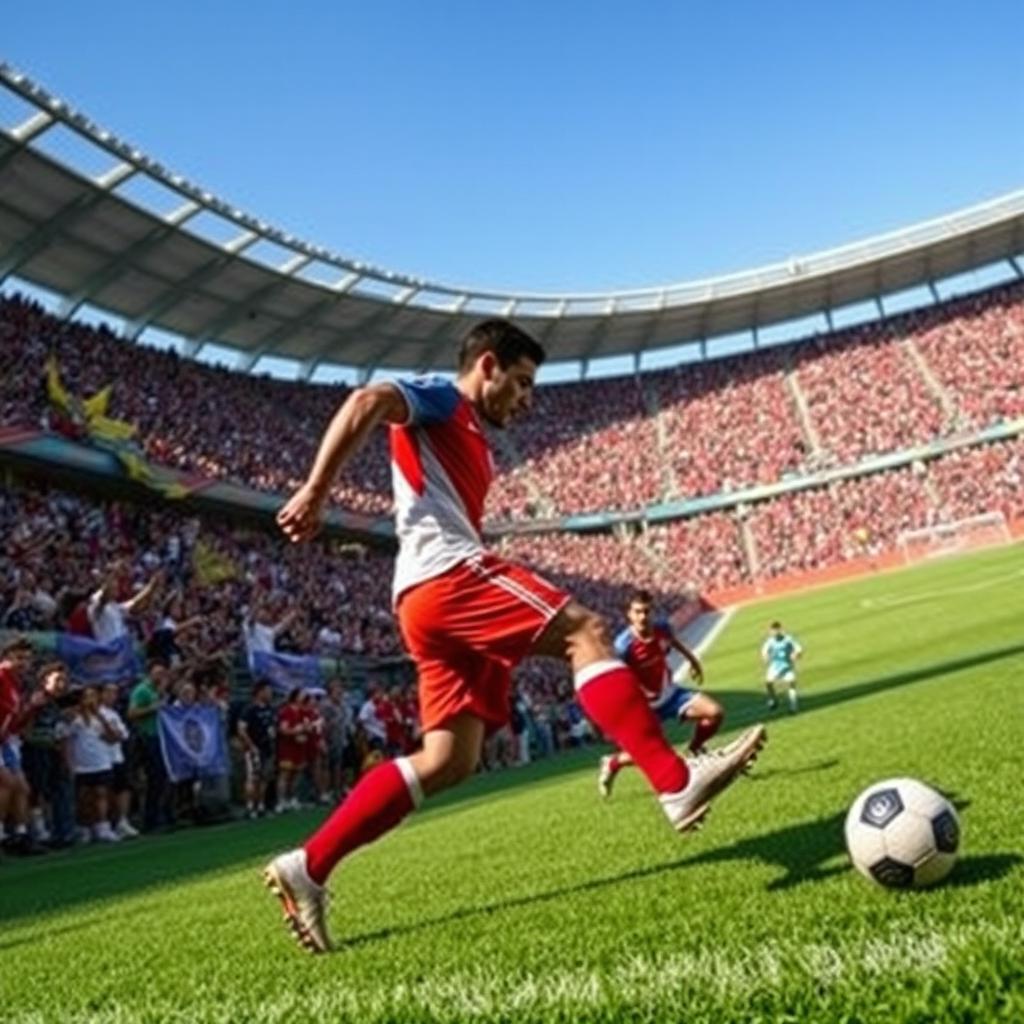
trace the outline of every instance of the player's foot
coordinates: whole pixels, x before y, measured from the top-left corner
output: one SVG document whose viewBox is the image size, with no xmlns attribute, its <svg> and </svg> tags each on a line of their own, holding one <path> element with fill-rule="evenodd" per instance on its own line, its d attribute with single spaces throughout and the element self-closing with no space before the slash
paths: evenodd
<svg viewBox="0 0 1024 1024">
<path fill-rule="evenodd" d="M 122 839 L 131 839 L 139 836 L 139 832 L 133 827 L 127 819 L 121 818 L 115 829 L 116 835 Z"/>
<path fill-rule="evenodd" d="M 684 832 L 698 826 L 709 809 L 712 799 L 730 785 L 749 763 L 754 760 L 766 740 L 766 729 L 761 723 L 745 731 L 735 742 L 719 751 L 686 760 L 691 773 L 687 786 L 679 792 L 661 795 L 659 799 L 670 822 L 677 831 Z"/>
<path fill-rule="evenodd" d="M 766 706 L 769 711 L 773 711 L 777 708 L 778 704 L 777 699 L 773 698 L 769 698 L 766 702 Z"/>
<path fill-rule="evenodd" d="M 329 895 L 325 887 L 317 884 L 309 877 L 306 867 L 306 852 L 300 848 L 278 856 L 268 864 L 263 873 L 265 884 L 280 900 L 288 926 L 302 947 L 315 954 L 329 952 L 331 948 L 326 922 Z"/>
<path fill-rule="evenodd" d="M 601 757 L 598 784 L 598 790 L 602 798 L 610 798 L 614 782 L 617 773 L 613 767 L 613 759 L 611 755 Z"/>
<path fill-rule="evenodd" d="M 728 757 L 742 744 L 745 734 L 741 734 L 738 738 L 720 747 L 709 750 L 706 747 L 702 752 L 715 757 Z M 741 774 L 746 775 L 750 775 L 756 755 L 746 762 L 740 770 Z"/>
</svg>

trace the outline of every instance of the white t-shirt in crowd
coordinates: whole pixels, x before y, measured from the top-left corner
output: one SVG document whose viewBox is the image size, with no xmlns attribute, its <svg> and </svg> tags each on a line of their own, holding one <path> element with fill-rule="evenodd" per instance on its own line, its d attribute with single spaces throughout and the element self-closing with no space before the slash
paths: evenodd
<svg viewBox="0 0 1024 1024">
<path fill-rule="evenodd" d="M 112 764 L 111 745 L 103 739 L 103 724 L 99 716 L 91 716 L 87 721 L 80 715 L 75 715 L 68 725 L 69 755 L 73 774 L 84 774 L 111 770 Z"/>
<path fill-rule="evenodd" d="M 94 637 L 98 642 L 107 643 L 118 639 L 128 632 L 126 609 L 124 605 L 112 600 L 103 603 L 103 590 L 101 589 L 90 596 L 87 607 L 87 611 Z"/>
<path fill-rule="evenodd" d="M 250 653 L 257 652 L 273 653 L 275 649 L 275 643 L 279 630 L 276 626 L 270 626 L 250 620 L 246 620 L 243 626 L 247 649 Z"/>
<path fill-rule="evenodd" d="M 363 704 L 358 714 L 358 721 L 370 738 L 385 742 L 387 737 L 386 729 L 378 716 L 376 706 L 372 699 L 367 699 Z"/>
<path fill-rule="evenodd" d="M 121 741 L 107 744 L 110 751 L 111 765 L 123 764 L 124 760 L 122 741 L 127 740 L 129 731 L 119 713 L 113 707 L 101 706 L 98 711 L 113 732 L 121 737 Z"/>
<path fill-rule="evenodd" d="M 335 656 L 341 653 L 342 645 L 342 637 L 341 633 L 325 624 L 320 630 L 317 639 L 317 649 L 322 653 Z"/>
</svg>

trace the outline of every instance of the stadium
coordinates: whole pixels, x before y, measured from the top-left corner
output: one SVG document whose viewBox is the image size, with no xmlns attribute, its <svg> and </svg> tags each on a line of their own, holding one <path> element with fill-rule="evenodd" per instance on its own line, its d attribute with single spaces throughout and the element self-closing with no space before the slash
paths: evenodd
<svg viewBox="0 0 1024 1024">
<path fill-rule="evenodd" d="M 185 179 L 11 66 L 0 64 L 0 353 L 0 522 L 0 636 L 30 644 L 34 667 L 17 678 L 27 707 L 59 664 L 73 685 L 4 730 L 22 765 L 7 764 L 0 877 L 0 993 L 10 1021 L 421 1020 L 1020 1020 L 1024 1015 L 1024 862 L 1013 792 L 1020 774 L 1024 529 L 1024 190 L 888 233 L 748 271 L 639 290 L 554 293 L 469 288 L 374 267 L 283 232 Z M 265 860 L 300 840 L 388 757 L 411 758 L 421 742 L 416 672 L 390 598 L 398 544 L 386 434 L 378 430 L 334 482 L 322 534 L 308 546 L 289 546 L 274 518 L 305 479 L 333 413 L 373 383 L 421 373 L 453 381 L 461 339 L 489 318 L 507 319 L 541 343 L 561 382 L 538 385 L 530 413 L 508 431 L 488 430 L 495 471 L 481 530 L 490 550 L 552 582 L 616 625 L 640 588 L 707 665 L 707 687 L 725 709 L 724 740 L 765 719 L 772 741 L 699 834 L 680 838 L 655 820 L 640 772 L 621 780 L 611 801 L 595 795 L 598 759 L 611 749 L 564 662 L 532 658 L 515 669 L 509 723 L 490 734 L 474 778 L 426 805 L 400 832 L 338 871 L 333 956 L 301 958 L 257 884 Z M 867 885 L 849 868 L 841 821 L 858 791 L 888 776 L 921 778 L 943 792 L 963 818 L 964 849 L 949 881 L 933 890 L 893 894 Z M 276 715 L 309 715 L 309 749 L 256 770 L 267 790 L 249 792 L 249 698 L 267 680 Z M 806 648 L 798 714 L 767 709 L 758 652 L 771 619 L 790 625 Z M 88 719 L 77 693 L 109 689 L 122 758 L 101 802 L 88 777 L 106 773 L 66 752 Z M 173 721 L 203 712 L 213 738 L 175 739 Z M 147 722 L 139 688 L 151 690 L 168 723 Z M 683 750 L 689 728 L 671 724 L 668 735 Z"/>
</svg>

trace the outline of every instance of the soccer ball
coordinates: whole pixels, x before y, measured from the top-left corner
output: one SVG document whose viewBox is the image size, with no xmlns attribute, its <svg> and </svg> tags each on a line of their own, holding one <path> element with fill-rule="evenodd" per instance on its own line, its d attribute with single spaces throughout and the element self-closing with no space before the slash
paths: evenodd
<svg viewBox="0 0 1024 1024">
<path fill-rule="evenodd" d="M 845 836 L 848 851 L 855 868 L 868 879 L 886 888 L 912 888 L 933 885 L 946 877 L 954 866 L 960 841 L 960 824 L 954 807 L 943 795 L 919 781 L 908 778 L 895 778 L 876 783 L 865 790 L 856 798 L 846 817 Z"/>
</svg>

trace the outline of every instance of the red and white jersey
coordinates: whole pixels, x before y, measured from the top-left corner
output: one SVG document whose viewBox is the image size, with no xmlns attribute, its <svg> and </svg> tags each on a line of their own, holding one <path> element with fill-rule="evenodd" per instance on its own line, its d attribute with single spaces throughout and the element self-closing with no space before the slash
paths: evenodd
<svg viewBox="0 0 1024 1024">
<path fill-rule="evenodd" d="M 673 634 L 667 620 L 659 619 L 654 622 L 649 636 L 643 638 L 630 627 L 623 629 L 616 638 L 614 644 L 616 652 L 633 670 L 649 702 L 655 706 L 667 697 L 671 682 L 671 674 L 667 657 L 672 647 Z"/>
<path fill-rule="evenodd" d="M 396 531 L 400 546 L 396 564 L 393 594 L 395 602 L 409 587 L 438 576 L 483 551 L 481 528 L 485 499 L 494 474 L 492 455 L 479 418 L 472 405 L 449 380 L 434 376 L 395 381 L 409 407 L 409 418 L 405 424 L 392 426 L 390 440 Z"/>
</svg>

